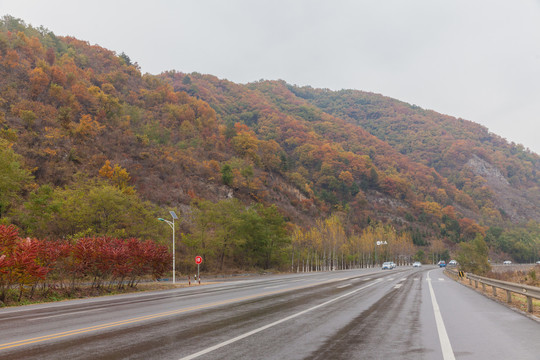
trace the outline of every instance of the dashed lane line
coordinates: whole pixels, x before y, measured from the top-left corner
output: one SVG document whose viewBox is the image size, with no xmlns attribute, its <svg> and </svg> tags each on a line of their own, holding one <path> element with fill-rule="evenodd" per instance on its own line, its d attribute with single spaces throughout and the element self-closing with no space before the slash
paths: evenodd
<svg viewBox="0 0 540 360">
<path fill-rule="evenodd" d="M 187 312 L 209 308 L 262 297 L 281 293 L 294 290 L 298 290 L 336 281 L 336 279 L 330 279 L 304 285 L 296 286 L 288 288 L 275 290 L 226 300 L 183 308 L 175 310 L 127 319 L 103 324 L 56 333 L 46 335 L 7 343 L 0 344 L 0 350 L 23 346 L 31 344 L 44 342 L 52 340 L 81 334 L 115 327 L 159 318 L 171 316 Z M 349 278 L 341 278 L 337 281 L 346 280 Z"/>
<path fill-rule="evenodd" d="M 325 306 L 338 300 L 356 293 L 367 288 L 376 284 L 382 280 L 378 279 L 371 283 L 362 287 L 327 301 L 323 303 L 307 309 L 274 322 L 258 328 L 221 343 L 215 345 L 193 354 L 182 358 L 179 360 L 191 360 L 214 351 L 218 349 L 243 339 L 277 325 L 300 316 L 324 306 Z"/>
</svg>

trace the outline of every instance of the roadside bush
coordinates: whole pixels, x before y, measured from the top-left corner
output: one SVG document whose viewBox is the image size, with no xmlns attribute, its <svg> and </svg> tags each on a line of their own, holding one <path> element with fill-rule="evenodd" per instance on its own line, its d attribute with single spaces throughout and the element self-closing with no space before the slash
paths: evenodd
<svg viewBox="0 0 540 360">
<path fill-rule="evenodd" d="M 467 243 L 460 243 L 460 248 L 457 256 L 457 260 L 460 265 L 460 270 L 478 275 L 486 275 L 491 270 L 491 266 L 488 261 L 488 247 L 482 236 L 477 236 L 475 239 Z"/>
<path fill-rule="evenodd" d="M 32 299 L 37 289 L 41 291 L 41 297 L 49 297 L 51 291 L 62 290 L 72 293 L 76 287 L 88 286 L 95 289 L 130 286 L 134 287 L 142 278 L 147 276 L 156 279 L 163 276 L 170 263 L 171 256 L 166 247 L 151 240 L 141 241 L 135 238 L 125 239 L 104 237 L 84 238 L 74 241 L 57 241 L 20 238 L 16 227 L 12 225 L 0 225 L 0 305 L 14 301 L 14 291 L 18 293 L 16 301 L 20 302 L 25 294 Z"/>
</svg>

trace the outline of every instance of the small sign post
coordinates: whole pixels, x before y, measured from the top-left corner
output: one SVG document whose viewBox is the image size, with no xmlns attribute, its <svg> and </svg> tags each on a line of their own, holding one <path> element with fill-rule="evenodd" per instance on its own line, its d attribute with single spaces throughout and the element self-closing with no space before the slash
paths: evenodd
<svg viewBox="0 0 540 360">
<path fill-rule="evenodd" d="M 200 280 L 199 269 L 200 265 L 202 262 L 202 257 L 200 256 L 196 256 L 195 259 L 195 261 L 197 265 L 197 279 L 200 285 Z"/>
</svg>

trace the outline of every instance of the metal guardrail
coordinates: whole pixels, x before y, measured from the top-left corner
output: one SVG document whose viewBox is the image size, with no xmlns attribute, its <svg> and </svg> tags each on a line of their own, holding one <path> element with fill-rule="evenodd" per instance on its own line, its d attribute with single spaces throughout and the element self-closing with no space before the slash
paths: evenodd
<svg viewBox="0 0 540 360">
<path fill-rule="evenodd" d="M 498 280 L 488 278 L 476 275 L 470 273 L 466 273 L 466 278 L 469 279 L 469 284 L 472 285 L 473 280 L 475 283 L 475 288 L 478 288 L 478 284 L 480 283 L 484 292 L 486 291 L 486 285 L 490 286 L 492 287 L 493 295 L 496 296 L 497 289 L 501 289 L 506 291 L 508 304 L 512 302 L 512 293 L 516 293 L 525 296 L 527 300 L 527 311 L 533 313 L 533 307 L 532 298 L 540 300 L 540 288 L 532 286 Z M 451 269 L 445 269 L 454 275 L 459 277 L 458 271 Z"/>
</svg>

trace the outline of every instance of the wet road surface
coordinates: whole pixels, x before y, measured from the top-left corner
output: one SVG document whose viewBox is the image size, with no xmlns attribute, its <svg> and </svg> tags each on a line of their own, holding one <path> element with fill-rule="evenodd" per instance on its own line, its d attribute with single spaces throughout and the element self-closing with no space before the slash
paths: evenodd
<svg viewBox="0 0 540 360">
<path fill-rule="evenodd" d="M 503 358 L 538 359 L 540 352 L 540 324 L 484 297 L 446 277 L 441 270 L 430 267 L 417 268 L 400 267 L 390 270 L 370 269 L 275 276 L 166 291 L 81 300 L 0 310 L 0 359 L 314 359 L 456 359 Z M 441 336 L 441 323 L 447 338 Z M 434 297 L 439 311 L 434 310 Z"/>
</svg>

